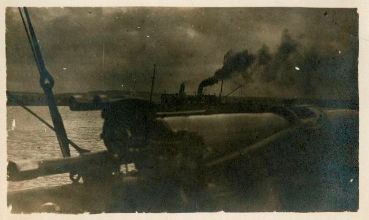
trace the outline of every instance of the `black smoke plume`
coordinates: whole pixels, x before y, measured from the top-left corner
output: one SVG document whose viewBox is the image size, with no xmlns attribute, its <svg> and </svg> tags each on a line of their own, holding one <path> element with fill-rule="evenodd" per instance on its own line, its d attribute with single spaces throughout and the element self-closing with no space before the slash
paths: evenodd
<svg viewBox="0 0 369 220">
<path fill-rule="evenodd" d="M 321 96 L 334 98 L 339 97 L 350 97 L 357 89 L 357 78 L 355 78 L 357 71 L 357 57 L 355 54 L 355 47 L 349 50 L 343 51 L 337 48 L 326 46 L 316 46 L 311 42 L 306 41 L 302 38 L 296 39 L 292 37 L 288 30 L 283 30 L 280 43 L 276 48 L 273 54 L 265 44 L 254 55 L 247 52 L 247 50 L 237 53 L 229 52 L 225 55 L 223 67 L 215 72 L 214 76 L 206 79 L 201 82 L 198 88 L 198 94 L 201 95 L 204 87 L 213 85 L 220 80 L 225 80 L 233 78 L 239 84 L 247 85 L 246 92 L 263 96 L 288 97 L 321 97 Z M 337 89 L 338 88 L 346 88 L 345 90 Z"/>
<path fill-rule="evenodd" d="M 213 76 L 202 81 L 199 86 L 198 89 L 198 95 L 202 95 L 203 89 L 204 87 L 213 85 L 214 84 L 218 83 L 219 80 L 225 80 L 231 78 L 233 73 L 242 72 L 246 70 L 254 61 L 255 60 L 255 56 L 251 54 L 249 54 L 247 50 L 246 50 L 236 53 L 231 50 L 229 51 L 228 51 L 224 57 L 223 67 L 217 70 Z"/>
<path fill-rule="evenodd" d="M 270 53 L 269 48 L 265 45 L 257 51 L 256 60 L 248 71 L 242 73 L 242 75 L 246 80 L 251 78 L 255 81 L 254 83 L 274 88 L 274 93 L 280 95 L 293 96 L 305 97 L 315 95 L 318 85 L 324 84 L 324 82 L 319 82 L 325 74 L 322 70 L 323 63 L 327 63 L 325 58 L 319 49 L 311 46 L 304 46 L 299 42 L 291 37 L 288 31 L 284 30 L 281 37 L 281 41 L 274 54 Z M 330 51 L 330 57 L 334 56 L 335 52 Z M 335 68 L 331 66 L 330 71 L 335 72 Z"/>
</svg>

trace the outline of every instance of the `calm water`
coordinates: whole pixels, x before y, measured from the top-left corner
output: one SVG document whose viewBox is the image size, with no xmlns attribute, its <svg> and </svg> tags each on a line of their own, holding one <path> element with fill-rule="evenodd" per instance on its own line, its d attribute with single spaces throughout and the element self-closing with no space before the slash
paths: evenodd
<svg viewBox="0 0 369 220">
<path fill-rule="evenodd" d="M 62 157 L 56 137 L 54 132 L 44 125 L 40 121 L 20 107 L 16 106 L 7 106 L 7 121 L 8 137 L 7 142 L 8 160 L 16 161 L 49 159 Z M 105 147 L 100 137 L 103 121 L 99 111 L 84 111 L 78 112 L 69 110 L 69 107 L 62 106 L 58 108 L 64 121 L 68 137 L 77 144 L 82 147 L 93 151 L 104 150 Z M 33 188 L 36 187 L 57 185 L 70 182 L 68 174 L 64 174 L 46 177 L 42 177 L 32 180 L 16 182 L 8 182 L 8 191 Z M 47 107 L 43 106 L 29 107 L 36 113 L 51 124 L 51 119 Z M 77 151 L 71 148 L 72 155 L 78 155 Z"/>
</svg>

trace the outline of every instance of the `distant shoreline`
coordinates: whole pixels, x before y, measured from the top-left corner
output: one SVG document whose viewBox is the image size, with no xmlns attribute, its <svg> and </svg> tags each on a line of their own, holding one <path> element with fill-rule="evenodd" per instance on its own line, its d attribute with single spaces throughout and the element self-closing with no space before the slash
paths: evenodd
<svg viewBox="0 0 369 220">
<path fill-rule="evenodd" d="M 58 106 L 69 106 L 69 101 L 72 96 L 80 96 L 93 99 L 92 98 L 99 95 L 104 95 L 110 97 L 125 97 L 130 96 L 144 98 L 149 98 L 149 92 L 143 91 L 139 91 L 135 92 L 129 91 L 111 90 L 109 91 L 93 91 L 82 93 L 60 93 L 54 95 Z M 19 101 L 22 105 L 32 106 L 47 106 L 47 101 L 45 95 L 42 93 L 24 92 L 20 92 L 8 91 L 6 92 L 17 100 L 17 101 L 7 98 L 7 106 L 17 106 Z M 155 97 L 159 96 L 159 94 L 154 94 Z"/>
<path fill-rule="evenodd" d="M 286 98 L 264 97 L 244 97 L 230 96 L 228 97 L 222 97 L 222 103 L 241 103 L 253 105 L 254 104 L 281 105 L 314 105 L 322 107 L 359 109 L 359 101 L 357 100 L 324 99 L 300 98 Z M 79 96 L 85 104 L 91 102 L 98 97 L 103 96 L 112 99 L 137 98 L 149 100 L 150 93 L 145 91 L 143 92 L 121 91 L 94 91 L 83 93 L 67 93 L 55 94 L 56 101 L 58 106 L 70 106 L 70 101 L 72 97 Z M 7 94 L 12 96 L 17 101 L 7 98 L 7 106 L 19 106 L 18 102 L 28 106 L 47 106 L 47 102 L 44 94 L 40 93 L 18 92 L 7 91 Z M 154 102 L 159 103 L 162 94 L 154 93 L 153 98 Z"/>
</svg>

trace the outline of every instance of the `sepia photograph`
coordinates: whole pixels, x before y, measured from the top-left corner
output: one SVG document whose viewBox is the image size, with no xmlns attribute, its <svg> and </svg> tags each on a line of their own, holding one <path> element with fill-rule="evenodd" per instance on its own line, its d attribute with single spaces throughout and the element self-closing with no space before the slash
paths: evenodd
<svg viewBox="0 0 369 220">
<path fill-rule="evenodd" d="M 357 212 L 359 208 L 359 92 L 358 88 L 359 18 L 358 8 L 268 7 L 134 7 L 5 7 L 6 83 L 7 205 L 11 213 L 50 213 L 69 214 L 92 213 L 179 213 L 222 212 L 230 213 L 269 212 Z"/>
</svg>

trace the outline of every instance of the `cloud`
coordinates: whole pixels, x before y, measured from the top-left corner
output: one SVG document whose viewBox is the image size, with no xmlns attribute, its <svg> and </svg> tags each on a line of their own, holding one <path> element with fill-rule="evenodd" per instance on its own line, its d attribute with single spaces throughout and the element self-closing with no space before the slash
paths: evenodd
<svg viewBox="0 0 369 220">
<path fill-rule="evenodd" d="M 176 92 L 180 83 L 186 80 L 188 93 L 194 93 L 200 81 L 213 75 L 216 70 L 222 67 L 224 54 L 231 49 L 237 51 L 245 49 L 254 54 L 265 44 L 273 54 L 277 49 L 284 29 L 288 29 L 291 37 L 301 44 L 300 51 L 304 48 L 316 48 L 323 57 L 329 57 L 332 51 L 340 51 L 345 63 L 330 62 L 336 66 L 333 70 L 325 67 L 334 81 L 343 88 L 352 87 L 350 94 L 343 94 L 349 97 L 357 95 L 357 28 L 358 16 L 355 9 L 318 9 L 296 8 L 185 8 L 161 8 L 131 7 L 127 8 L 29 8 L 31 16 L 49 70 L 56 79 L 55 92 L 76 92 L 103 89 L 121 89 L 121 83 L 138 90 L 149 90 L 153 63 L 158 64 L 157 91 Z M 7 86 L 9 90 L 17 90 L 40 91 L 38 84 L 38 74 L 34 64 L 17 9 L 7 8 L 6 14 L 7 78 Z M 268 94 L 261 84 L 249 87 L 257 89 L 248 91 L 248 95 Z M 224 89 L 232 89 L 231 80 Z M 336 79 L 344 77 L 348 82 Z"/>
</svg>

